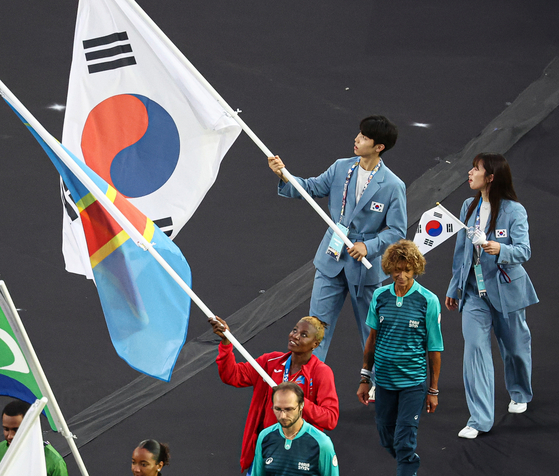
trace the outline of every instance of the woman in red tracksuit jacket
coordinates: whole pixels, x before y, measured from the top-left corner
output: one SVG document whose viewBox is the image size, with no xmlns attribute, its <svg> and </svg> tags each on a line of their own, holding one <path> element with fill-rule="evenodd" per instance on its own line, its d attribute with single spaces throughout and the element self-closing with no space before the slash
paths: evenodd
<svg viewBox="0 0 559 476">
<path fill-rule="evenodd" d="M 304 317 L 295 326 L 288 336 L 288 353 L 273 352 L 262 355 L 256 360 L 275 382 L 292 381 L 300 385 L 305 395 L 303 418 L 309 423 L 322 430 L 331 430 L 336 427 L 339 416 L 339 407 L 333 373 L 330 367 L 313 355 L 313 351 L 320 343 L 324 335 L 324 324 L 315 317 Z M 215 333 L 222 338 L 219 348 L 219 353 L 216 360 L 220 377 L 224 383 L 237 387 L 254 387 L 251 403 L 245 425 L 240 463 L 243 471 L 250 467 L 253 460 L 257 438 L 261 430 L 276 423 L 277 419 L 272 411 L 271 388 L 248 362 L 237 363 L 233 351 L 233 347 L 222 331 L 229 328 L 223 319 L 208 319 Z"/>
</svg>

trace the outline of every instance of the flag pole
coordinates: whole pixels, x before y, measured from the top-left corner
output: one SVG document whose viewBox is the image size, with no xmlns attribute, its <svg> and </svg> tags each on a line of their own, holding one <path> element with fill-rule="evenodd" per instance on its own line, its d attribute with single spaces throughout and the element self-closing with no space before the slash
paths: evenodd
<svg viewBox="0 0 559 476">
<path fill-rule="evenodd" d="M 437 202 L 436 205 L 450 218 L 459 226 L 464 229 L 468 230 L 468 227 L 457 218 L 450 212 L 439 202 Z"/>
<path fill-rule="evenodd" d="M 33 373 L 44 397 L 48 398 L 48 407 L 52 414 L 58 430 L 65 438 L 75 459 L 82 476 L 89 476 L 89 475 L 74 440 L 77 437 L 71 433 L 44 372 L 36 354 L 23 324 L 4 281 L 0 279 L 0 291 L 5 299 L 9 307 L 15 324 L 18 332 L 18 340 L 21 339 L 25 356 L 32 368 L 37 374 Z"/>
<path fill-rule="evenodd" d="M 189 296 L 208 318 L 215 319 L 215 315 L 203 302 L 156 250 L 152 244 L 132 225 L 128 219 L 84 172 L 57 140 L 51 135 L 6 86 L 0 79 L 0 93 L 15 110 L 19 113 L 72 172 L 94 196 L 137 245 L 149 252 L 177 283 Z M 254 360 L 238 340 L 226 329 L 224 334 L 267 383 L 272 387 L 277 385 L 258 363 Z"/>
<path fill-rule="evenodd" d="M 153 30 L 165 44 L 175 55 L 180 62 L 192 73 L 205 88 L 239 125 L 267 157 L 275 156 L 239 116 L 238 112 L 232 109 L 228 104 L 204 77 L 164 33 L 158 26 L 134 0 L 126 0 L 130 7 L 146 22 L 151 26 Z M 285 167 L 280 170 L 283 175 L 329 226 L 343 241 L 348 248 L 352 248 L 354 244 L 339 228 L 329 216 L 304 189 Z M 368 269 L 372 267 L 369 261 L 364 256 L 360 262 Z"/>
<path fill-rule="evenodd" d="M 207 317 L 215 320 L 215 315 L 194 292 L 175 271 L 153 247 L 148 241 L 147 250 L 190 297 Z M 222 332 L 225 336 L 262 377 L 273 389 L 277 384 L 273 380 L 256 361 L 244 347 L 233 335 L 229 330 L 225 329 Z"/>
</svg>

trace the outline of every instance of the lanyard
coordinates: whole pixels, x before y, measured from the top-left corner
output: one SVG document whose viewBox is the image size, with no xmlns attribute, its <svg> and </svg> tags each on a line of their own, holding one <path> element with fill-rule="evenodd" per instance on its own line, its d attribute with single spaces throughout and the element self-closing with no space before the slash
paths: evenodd
<svg viewBox="0 0 559 476">
<path fill-rule="evenodd" d="M 348 186 L 351 179 L 352 174 L 357 166 L 359 165 L 360 161 L 359 160 L 353 164 L 348 171 L 345 182 L 344 187 L 342 198 L 342 205 L 340 218 L 339 222 L 342 223 L 345 212 L 345 208 L 347 200 L 347 196 Z M 375 167 L 371 172 L 361 194 L 362 195 L 366 189 L 374 175 L 377 173 L 382 163 L 382 159 L 380 159 L 378 163 Z"/>
<path fill-rule="evenodd" d="M 291 356 L 292 358 L 291 354 L 286 361 L 285 364 L 285 368 L 283 378 L 283 382 L 290 382 L 289 378 L 291 362 Z M 295 378 L 301 371 L 300 369 L 299 371 L 295 373 L 291 378 Z M 312 378 L 310 382 L 311 388 L 312 386 Z M 299 379 L 298 377 L 297 380 Z M 298 383 L 300 382 L 295 382 Z"/>
<path fill-rule="evenodd" d="M 480 213 L 482 201 L 483 201 L 481 197 L 480 198 L 479 203 L 477 209 L 477 213 L 476 217 L 475 226 L 476 229 L 481 231 L 480 218 Z M 482 251 L 481 245 L 474 245 L 474 248 L 476 252 L 476 264 L 480 263 L 481 250 Z"/>
<path fill-rule="evenodd" d="M 283 378 L 283 382 L 288 382 L 289 380 L 289 375 L 291 360 L 291 354 L 286 361 L 285 366 L 284 374 Z"/>
<path fill-rule="evenodd" d="M 478 290 L 479 297 L 483 298 L 487 296 L 487 292 L 485 284 L 484 279 L 483 273 L 480 261 L 482 249 L 481 245 L 473 245 L 476 252 L 476 263 L 473 267 L 477 286 Z M 482 200 L 480 196 L 480 201 L 477 208 L 477 213 L 475 225 L 476 230 L 481 230 L 481 223 L 480 216 Z"/>
</svg>

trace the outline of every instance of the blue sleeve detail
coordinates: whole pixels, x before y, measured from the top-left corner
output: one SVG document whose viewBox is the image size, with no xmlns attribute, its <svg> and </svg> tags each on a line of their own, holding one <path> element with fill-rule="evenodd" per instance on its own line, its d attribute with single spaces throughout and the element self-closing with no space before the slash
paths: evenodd
<svg viewBox="0 0 559 476">
<path fill-rule="evenodd" d="M 307 432 L 315 439 L 318 444 L 320 449 L 319 462 L 319 471 L 321 476 L 339 476 L 339 470 L 337 458 L 332 441 L 328 436 L 311 425 L 308 425 Z"/>
<path fill-rule="evenodd" d="M 277 426 L 277 424 L 264 429 L 260 433 L 258 437 L 256 446 L 254 459 L 252 465 L 251 476 L 265 476 L 265 472 L 263 459 L 262 454 L 262 442 L 265 437 L 271 432 L 275 430 Z"/>
<path fill-rule="evenodd" d="M 376 307 L 377 307 L 377 299 L 379 295 L 386 287 L 382 287 L 375 290 L 373 296 L 368 312 L 366 320 L 366 325 L 373 329 L 378 330 L 379 322 L 378 315 Z"/>
<path fill-rule="evenodd" d="M 441 316 L 441 306 L 438 297 L 432 292 L 421 286 L 419 290 L 426 300 L 427 304 L 426 319 L 427 341 L 427 351 L 444 351 L 443 339 L 440 322 Z"/>
<path fill-rule="evenodd" d="M 312 177 L 307 179 L 303 179 L 299 177 L 293 177 L 297 181 L 310 196 L 314 198 L 321 198 L 329 195 L 334 177 L 336 173 L 336 168 L 338 161 L 337 161 L 332 165 L 323 173 L 317 177 Z M 281 180 L 278 189 L 278 195 L 289 198 L 303 198 L 291 183 L 286 183 Z"/>
</svg>

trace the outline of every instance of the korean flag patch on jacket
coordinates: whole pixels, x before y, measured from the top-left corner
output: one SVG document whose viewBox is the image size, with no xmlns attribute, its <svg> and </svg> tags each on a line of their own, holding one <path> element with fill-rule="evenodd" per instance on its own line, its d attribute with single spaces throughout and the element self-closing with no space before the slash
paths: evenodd
<svg viewBox="0 0 559 476">
<path fill-rule="evenodd" d="M 384 208 L 384 204 L 377 202 L 372 201 L 370 209 L 373 211 L 380 212 L 382 212 Z"/>
<path fill-rule="evenodd" d="M 506 238 L 507 236 L 507 230 L 505 229 L 497 229 L 495 233 L 497 238 Z"/>
</svg>

